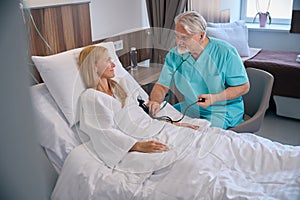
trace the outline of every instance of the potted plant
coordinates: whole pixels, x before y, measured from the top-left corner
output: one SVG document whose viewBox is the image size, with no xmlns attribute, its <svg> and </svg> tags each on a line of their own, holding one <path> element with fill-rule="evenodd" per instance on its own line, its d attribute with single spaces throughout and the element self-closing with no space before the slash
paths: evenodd
<svg viewBox="0 0 300 200">
<path fill-rule="evenodd" d="M 268 12 L 270 6 L 271 0 L 269 0 L 267 5 L 266 12 L 262 12 L 261 9 L 260 4 L 260 0 L 256 0 L 256 6 L 257 12 L 253 20 L 253 22 L 255 21 L 257 16 L 259 16 L 260 27 L 265 27 L 265 26 L 267 22 L 267 19 L 270 25 L 271 23 L 271 19 L 272 19 L 270 14 L 269 11 Z"/>
</svg>

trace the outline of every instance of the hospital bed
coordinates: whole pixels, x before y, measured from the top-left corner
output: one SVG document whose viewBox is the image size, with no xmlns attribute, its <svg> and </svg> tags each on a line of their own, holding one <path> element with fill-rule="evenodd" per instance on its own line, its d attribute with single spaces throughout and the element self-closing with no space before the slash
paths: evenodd
<svg viewBox="0 0 300 200">
<path fill-rule="evenodd" d="M 210 123 L 205 120 L 184 118 L 185 122 L 197 123 L 201 128 L 192 134 L 196 142 L 191 142 L 191 146 L 197 146 L 198 151 L 187 150 L 182 156 L 170 164 L 152 171 L 143 172 L 125 171 L 115 168 L 108 167 L 97 155 L 89 142 L 89 137 L 79 129 L 78 120 L 78 99 L 84 88 L 78 73 L 76 59 L 82 47 L 50 56 L 36 56 L 32 58 L 44 82 L 31 87 L 31 94 L 39 137 L 39 142 L 43 149 L 43 156 L 46 156 L 44 172 L 49 177 L 49 194 L 53 200 L 62 199 L 167 199 L 300 199 L 300 147 L 295 147 L 272 142 L 266 139 L 247 133 L 239 134 L 229 131 L 209 127 Z M 123 67 L 116 55 L 112 41 L 98 44 L 105 46 L 116 64 L 115 73 L 117 78 L 121 78 L 129 80 L 138 93 L 147 101 L 148 96 Z M 170 116 L 176 118 L 182 116 L 168 103 L 164 111 Z M 277 160 L 274 165 L 269 165 L 274 159 Z M 245 143 L 247 147 L 240 149 Z M 185 133 L 186 129 L 180 129 Z M 187 130 L 186 134 L 190 134 Z"/>
</svg>

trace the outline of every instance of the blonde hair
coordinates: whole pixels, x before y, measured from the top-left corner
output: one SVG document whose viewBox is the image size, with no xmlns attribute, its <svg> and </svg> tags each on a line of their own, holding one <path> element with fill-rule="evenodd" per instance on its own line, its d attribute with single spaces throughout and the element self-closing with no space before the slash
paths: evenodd
<svg viewBox="0 0 300 200">
<path fill-rule="evenodd" d="M 102 58 L 105 52 L 109 52 L 108 51 L 105 47 L 99 46 L 90 46 L 86 47 L 80 52 L 78 60 L 80 74 L 86 87 L 88 88 L 92 88 L 96 87 L 99 82 L 99 75 L 95 72 L 94 68 L 98 60 Z M 112 90 L 115 96 L 119 98 L 121 100 L 122 106 L 122 108 L 125 104 L 125 100 L 126 102 L 127 95 L 124 89 L 115 81 L 111 79 L 107 79 L 108 83 Z"/>
<path fill-rule="evenodd" d="M 179 24 L 180 25 L 190 34 L 197 34 L 201 32 L 206 32 L 206 28 L 207 24 L 205 20 L 198 12 L 194 11 L 188 11 L 183 13 L 182 13 L 175 17 L 175 24 Z"/>
</svg>

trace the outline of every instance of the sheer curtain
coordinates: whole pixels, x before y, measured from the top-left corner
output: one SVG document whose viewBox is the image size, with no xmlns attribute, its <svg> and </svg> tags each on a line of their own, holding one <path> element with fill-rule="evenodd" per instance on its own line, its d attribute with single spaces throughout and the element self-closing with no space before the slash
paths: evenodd
<svg viewBox="0 0 300 200">
<path fill-rule="evenodd" d="M 293 3 L 292 19 L 291 23 L 291 27 L 290 32 L 293 33 L 300 33 L 300 1 L 298 0 L 294 0 Z"/>
<path fill-rule="evenodd" d="M 189 4 L 192 10 L 196 10 L 197 11 L 205 18 L 207 22 L 229 22 L 230 20 L 230 9 L 222 9 L 220 8 L 225 6 L 221 6 L 221 0 L 189 0 L 190 2 Z"/>
<path fill-rule="evenodd" d="M 175 46 L 174 27 L 175 27 L 174 18 L 185 10 L 187 2 L 187 0 L 146 0 L 148 14 L 149 22 L 151 28 L 152 40 L 152 56 L 151 63 L 163 63 L 166 54 L 171 48 Z"/>
</svg>

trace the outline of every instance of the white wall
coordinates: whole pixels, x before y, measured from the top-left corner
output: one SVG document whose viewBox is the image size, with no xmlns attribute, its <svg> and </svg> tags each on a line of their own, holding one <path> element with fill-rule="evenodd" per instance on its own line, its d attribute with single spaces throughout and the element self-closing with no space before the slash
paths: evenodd
<svg viewBox="0 0 300 200">
<path fill-rule="evenodd" d="M 290 33 L 287 31 L 258 31 L 254 29 L 254 30 L 249 29 L 249 45 L 250 47 L 261 48 L 268 50 L 274 50 L 287 51 L 300 52 L 300 34 Z"/>
<path fill-rule="evenodd" d="M 95 41 L 123 33 L 138 30 L 149 27 L 146 5 L 145 0 L 91 0 L 90 10 L 91 14 L 92 40 Z"/>
</svg>

